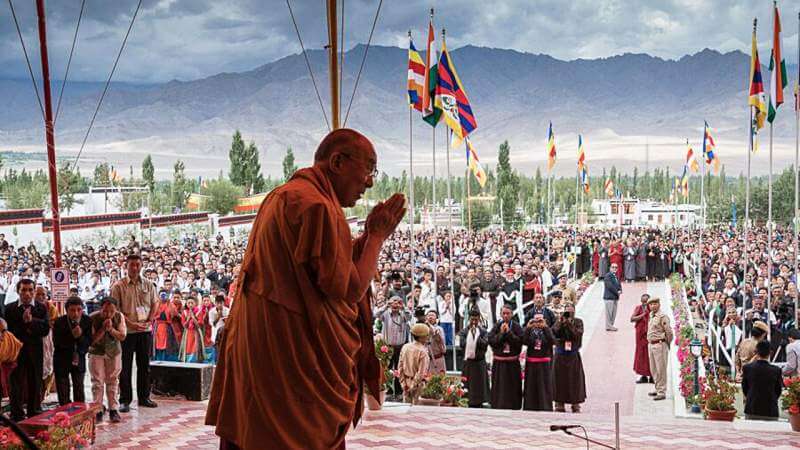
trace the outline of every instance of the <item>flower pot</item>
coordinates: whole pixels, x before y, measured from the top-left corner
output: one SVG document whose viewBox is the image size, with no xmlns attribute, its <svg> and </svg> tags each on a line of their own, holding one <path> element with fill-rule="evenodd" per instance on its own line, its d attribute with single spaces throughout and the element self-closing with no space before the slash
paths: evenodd
<svg viewBox="0 0 800 450">
<path fill-rule="evenodd" d="M 440 406 L 442 402 L 440 399 L 433 399 L 421 397 L 418 400 L 417 404 L 419 405 L 426 406 Z"/>
<path fill-rule="evenodd" d="M 725 411 L 718 411 L 705 409 L 706 416 L 705 416 L 706 420 L 727 421 L 733 421 L 736 416 L 736 409 Z"/>
<path fill-rule="evenodd" d="M 800 432 L 800 414 L 789 414 L 789 422 L 793 431 L 798 432 Z"/>
<path fill-rule="evenodd" d="M 382 405 L 385 401 L 386 395 L 386 390 L 381 390 L 379 394 L 379 401 L 374 398 L 371 394 L 366 393 L 364 394 L 366 401 L 367 408 L 372 411 L 380 410 L 382 409 Z"/>
</svg>

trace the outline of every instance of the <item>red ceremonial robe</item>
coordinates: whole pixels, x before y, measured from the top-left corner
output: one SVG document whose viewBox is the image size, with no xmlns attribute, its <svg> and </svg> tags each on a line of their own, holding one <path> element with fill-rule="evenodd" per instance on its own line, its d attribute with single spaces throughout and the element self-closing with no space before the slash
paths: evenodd
<svg viewBox="0 0 800 450">
<path fill-rule="evenodd" d="M 633 366 L 635 373 L 641 376 L 651 376 L 649 364 L 648 345 L 647 334 L 649 318 L 649 314 L 645 314 L 644 318 L 636 322 L 635 329 L 636 346 L 635 347 L 634 366 Z M 646 306 L 639 305 L 637 305 L 633 313 L 634 316 L 642 314 Z"/>
</svg>

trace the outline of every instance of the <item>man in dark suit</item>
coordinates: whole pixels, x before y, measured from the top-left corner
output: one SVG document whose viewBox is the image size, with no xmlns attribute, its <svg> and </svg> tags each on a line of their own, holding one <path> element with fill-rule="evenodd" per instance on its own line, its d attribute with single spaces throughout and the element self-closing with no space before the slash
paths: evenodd
<svg viewBox="0 0 800 450">
<path fill-rule="evenodd" d="M 72 380 L 73 397 L 75 402 L 85 402 L 84 380 L 86 371 L 86 356 L 91 340 L 91 322 L 88 315 L 83 313 L 83 303 L 79 297 L 69 297 L 65 305 L 66 314 L 58 318 L 53 325 L 54 354 L 53 360 L 59 405 L 64 405 L 70 403 L 70 376 Z"/>
<path fill-rule="evenodd" d="M 621 284 L 616 274 L 618 267 L 616 263 L 613 263 L 608 274 L 604 278 L 604 292 L 603 297 L 605 305 L 606 315 L 606 331 L 618 331 L 614 324 L 617 312 L 617 307 L 620 296 L 622 292 Z"/>
<path fill-rule="evenodd" d="M 781 369 L 769 363 L 770 345 L 768 341 L 759 341 L 756 347 L 757 357 L 755 361 L 744 366 L 743 370 L 742 389 L 745 396 L 745 415 L 748 420 L 777 420 L 779 416 L 778 401 L 782 391 L 782 380 Z"/>
<path fill-rule="evenodd" d="M 43 342 L 42 338 L 48 335 L 50 328 L 48 313 L 46 307 L 42 304 L 34 302 L 34 281 L 29 279 L 22 279 L 17 283 L 16 290 L 19 296 L 19 300 L 8 305 L 5 312 L 9 331 L 24 344 L 18 356 L 17 366 L 10 376 L 10 399 L 12 420 L 17 421 L 24 420 L 23 404 L 27 403 L 27 416 L 32 417 L 41 413 L 41 397 L 43 373 Z"/>
</svg>

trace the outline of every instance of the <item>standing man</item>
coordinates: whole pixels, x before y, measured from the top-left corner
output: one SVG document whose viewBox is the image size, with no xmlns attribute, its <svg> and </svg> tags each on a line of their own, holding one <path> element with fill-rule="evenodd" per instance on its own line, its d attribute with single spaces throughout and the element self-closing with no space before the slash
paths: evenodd
<svg viewBox="0 0 800 450">
<path fill-rule="evenodd" d="M 398 378 L 403 390 L 403 401 L 412 404 L 417 404 L 420 395 L 425 383 L 425 380 L 429 373 L 430 356 L 427 345 L 430 331 L 429 327 L 422 323 L 418 323 L 411 328 L 412 342 L 404 344 L 400 352 L 398 368 L 399 373 Z"/>
<path fill-rule="evenodd" d="M 7 305 L 5 312 L 8 329 L 23 345 L 17 359 L 17 366 L 11 374 L 9 382 L 11 388 L 10 393 L 11 419 L 17 422 L 25 419 L 23 404 L 27 404 L 27 417 L 32 417 L 41 413 L 41 393 L 43 374 L 43 338 L 48 335 L 50 328 L 49 316 L 46 307 L 42 304 L 34 302 L 34 281 L 24 277 L 17 282 L 15 291 L 18 296 L 19 300 Z"/>
<path fill-rule="evenodd" d="M 462 376 L 467 379 L 468 403 L 470 408 L 481 408 L 488 396 L 488 377 L 486 360 L 485 356 L 488 345 L 487 330 L 480 325 L 482 318 L 480 312 L 476 309 L 470 309 L 469 314 L 469 324 L 459 334 L 461 350 L 463 351 L 464 357 Z"/>
<path fill-rule="evenodd" d="M 620 296 L 622 292 L 621 284 L 617 275 L 618 267 L 616 263 L 611 263 L 611 269 L 604 279 L 604 292 L 603 297 L 605 305 L 605 317 L 606 331 L 618 331 L 614 324 L 617 312 L 617 307 Z"/>
<path fill-rule="evenodd" d="M 781 371 L 785 377 L 792 377 L 800 375 L 799 369 L 800 367 L 800 330 L 793 328 L 788 331 L 788 343 L 786 347 L 786 363 Z"/>
<path fill-rule="evenodd" d="M 641 304 L 636 307 L 631 317 L 631 322 L 635 324 L 635 341 L 634 372 L 641 377 L 636 383 L 640 384 L 649 382 L 652 377 L 649 364 L 649 359 L 647 335 L 650 311 L 648 306 L 649 294 L 643 294 L 640 299 Z"/>
<path fill-rule="evenodd" d="M 519 410 L 522 405 L 522 381 L 519 358 L 522 348 L 523 330 L 519 323 L 512 320 L 513 312 L 509 305 L 503 305 L 501 312 L 501 319 L 493 327 L 488 336 L 488 342 L 493 352 L 491 398 L 491 406 L 495 409 L 506 409 Z"/>
<path fill-rule="evenodd" d="M 375 273 L 381 247 L 405 215 L 405 197 L 399 193 L 376 205 L 367 217 L 364 233 L 354 242 L 342 208 L 352 207 L 367 189 L 372 187 L 377 172 L 377 157 L 371 142 L 357 131 L 338 128 L 327 135 L 316 150 L 313 167 L 298 170 L 288 182 L 272 191 L 263 202 L 254 223 L 239 274 L 238 286 L 221 347 L 205 423 L 214 426 L 224 448 L 259 448 L 267 443 L 276 448 L 330 449 L 342 447 L 347 430 L 360 419 L 365 383 L 373 394 L 379 393 L 380 365 L 373 352 L 372 317 L 368 289 Z"/>
<path fill-rule="evenodd" d="M 586 400 L 585 376 L 580 351 L 584 330 L 583 321 L 575 316 L 574 304 L 567 303 L 563 314 L 553 327 L 553 334 L 556 340 L 555 357 L 553 364 L 553 373 L 555 412 L 565 412 L 565 404 L 570 404 L 573 413 L 579 413 L 581 409 L 580 405 Z M 612 272 L 608 272 L 605 276 L 609 276 Z"/>
<path fill-rule="evenodd" d="M 130 404 L 133 398 L 132 389 L 132 371 L 134 354 L 136 358 L 137 374 L 137 397 L 139 406 L 153 408 L 158 405 L 150 399 L 150 387 L 149 370 L 150 354 L 153 348 L 151 324 L 158 311 L 158 302 L 155 284 L 141 277 L 142 260 L 140 255 L 132 253 L 127 256 L 125 265 L 126 277 L 114 283 L 111 289 L 111 296 L 119 302 L 121 312 L 124 317 L 127 334 L 122 344 L 122 370 L 120 380 L 120 412 L 125 413 L 130 412 Z"/>
<path fill-rule="evenodd" d="M 100 309 L 90 315 L 92 341 L 89 351 L 89 369 L 91 377 L 93 402 L 104 407 L 101 411 L 97 413 L 96 421 L 101 422 L 106 409 L 103 405 L 103 398 L 105 393 L 109 412 L 109 418 L 112 423 L 117 423 L 121 421 L 118 409 L 119 405 L 118 398 L 119 376 L 122 369 L 122 343 L 127 333 L 124 316 L 117 310 L 117 300 L 110 297 L 104 297 L 100 302 Z"/>
<path fill-rule="evenodd" d="M 654 379 L 655 391 L 648 394 L 654 397 L 654 400 L 662 400 L 666 399 L 667 374 L 667 368 L 669 349 L 669 345 L 673 338 L 673 334 L 669 319 L 660 309 L 660 298 L 652 298 L 647 301 L 650 311 L 647 334 L 649 361 L 649 366 Z"/>
<path fill-rule="evenodd" d="M 398 367 L 400 353 L 403 347 L 409 340 L 410 323 L 412 318 L 410 310 L 404 309 L 402 300 L 398 297 L 389 298 L 388 309 L 379 310 L 376 316 L 382 325 L 381 329 L 383 336 L 386 341 L 393 349 L 392 357 L 390 361 L 390 369 L 395 371 Z M 400 396 L 402 387 L 399 380 L 395 378 L 393 391 L 396 396 Z"/>
<path fill-rule="evenodd" d="M 91 325 L 89 316 L 83 313 L 83 303 L 80 297 L 74 296 L 67 299 L 65 304 L 66 314 L 58 318 L 55 322 L 53 328 L 54 352 L 53 361 L 57 393 L 59 404 L 63 406 L 71 402 L 70 395 L 70 377 L 72 384 L 73 398 L 75 402 L 85 402 L 84 380 L 86 371 L 86 356 L 91 340 Z"/>
<path fill-rule="evenodd" d="M 745 397 L 745 415 L 747 420 L 777 420 L 779 416 L 778 402 L 783 388 L 781 371 L 779 367 L 773 365 L 769 362 L 770 352 L 770 345 L 768 341 L 759 341 L 755 348 L 757 353 L 755 362 L 747 364 L 743 367 L 742 390 Z"/>
<path fill-rule="evenodd" d="M 553 356 L 554 335 L 543 314 L 537 313 L 528 321 L 524 332 L 523 343 L 527 346 L 524 385 L 524 410 L 553 411 L 553 386 L 551 361 Z"/>
</svg>

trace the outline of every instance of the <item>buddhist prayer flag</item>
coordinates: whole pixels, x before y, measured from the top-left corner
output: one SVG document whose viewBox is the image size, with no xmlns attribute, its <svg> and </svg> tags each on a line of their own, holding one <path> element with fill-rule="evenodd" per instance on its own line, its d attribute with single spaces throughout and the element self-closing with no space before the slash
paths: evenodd
<svg viewBox="0 0 800 450">
<path fill-rule="evenodd" d="M 409 37 L 408 62 L 408 102 L 411 107 L 418 111 L 423 112 L 423 103 L 425 88 L 424 89 L 425 73 L 425 66 L 419 53 L 415 47 L 410 36 Z"/>
<path fill-rule="evenodd" d="M 783 58 L 781 48 L 781 40 L 780 36 L 781 28 L 779 12 L 775 3 L 774 12 L 773 49 L 771 55 L 769 69 L 771 74 L 769 103 L 767 121 L 773 123 L 777 112 L 777 108 L 784 102 L 783 92 L 788 83 L 785 59 Z"/>
<path fill-rule="evenodd" d="M 433 10 L 431 10 L 431 17 L 429 24 L 424 69 L 424 86 L 422 102 L 423 111 L 423 119 L 433 127 L 437 125 L 441 118 L 442 110 L 435 105 L 435 94 L 438 82 L 438 67 L 437 63 L 438 59 L 438 52 L 435 42 L 435 29 L 433 25 Z"/>
<path fill-rule="evenodd" d="M 720 162 L 715 152 L 715 142 L 707 122 L 705 122 L 704 125 L 703 152 L 705 163 L 713 166 L 714 174 L 718 174 L 720 166 Z"/>
<path fill-rule="evenodd" d="M 446 47 L 446 43 L 443 38 L 442 49 L 438 65 L 438 77 L 435 101 L 435 106 L 441 107 L 446 125 L 453 131 L 453 144 L 457 145 L 473 131 L 478 127 L 465 91 L 456 71 Z"/>
<path fill-rule="evenodd" d="M 548 164 L 548 171 L 551 171 L 554 166 L 556 162 L 556 147 L 554 135 L 552 125 L 551 121 L 549 125 L 547 146 Z"/>
<path fill-rule="evenodd" d="M 683 174 L 682 174 L 680 182 L 681 186 L 681 190 L 684 198 L 688 198 L 689 192 L 689 176 L 688 171 L 686 166 L 684 166 Z"/>
<path fill-rule="evenodd" d="M 759 129 L 763 128 L 767 110 L 762 76 L 760 68 L 760 63 L 756 41 L 756 33 L 754 28 L 752 37 L 751 58 L 750 81 L 750 86 L 748 103 L 753 109 L 753 114 L 752 133 L 755 134 Z"/>
<path fill-rule="evenodd" d="M 485 185 L 487 180 L 486 174 L 483 168 L 480 164 L 477 154 L 469 138 L 465 138 L 466 146 L 466 150 L 467 164 L 469 169 L 473 173 L 479 184 L 482 189 Z"/>
<path fill-rule="evenodd" d="M 588 168 L 586 164 L 584 164 L 581 171 L 581 181 L 584 191 L 584 192 L 588 194 L 590 192 L 590 188 L 588 172 Z"/>
<path fill-rule="evenodd" d="M 582 171 L 584 167 L 585 161 L 585 153 L 581 135 L 578 135 L 578 163 L 577 161 L 578 166 L 577 166 L 579 171 Z"/>
<path fill-rule="evenodd" d="M 604 185 L 604 189 L 606 194 L 609 198 L 613 196 L 615 192 L 613 180 L 611 178 L 607 178 Z"/>
<path fill-rule="evenodd" d="M 687 139 L 686 146 L 687 144 L 687 150 L 686 161 L 685 165 L 688 166 L 693 173 L 697 173 L 699 170 L 699 166 L 695 157 L 694 152 Z"/>
</svg>

